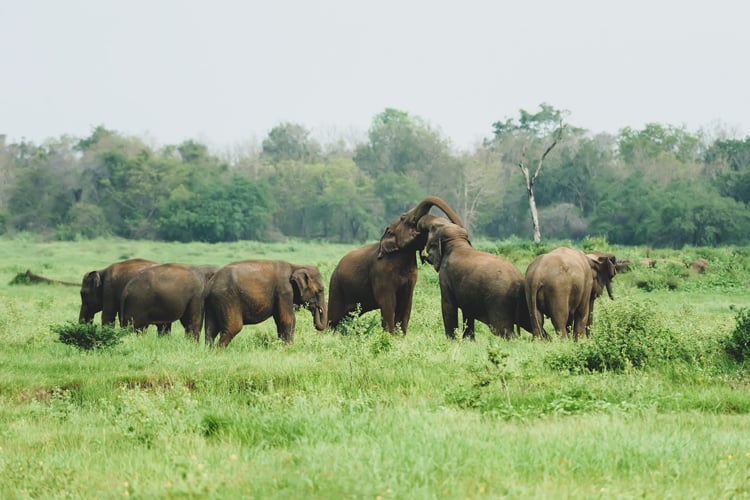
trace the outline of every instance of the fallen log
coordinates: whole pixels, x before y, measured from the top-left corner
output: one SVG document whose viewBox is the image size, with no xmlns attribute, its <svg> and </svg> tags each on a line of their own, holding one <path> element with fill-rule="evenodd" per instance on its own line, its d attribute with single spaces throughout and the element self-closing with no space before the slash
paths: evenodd
<svg viewBox="0 0 750 500">
<path fill-rule="evenodd" d="M 20 284 L 37 284 L 41 283 L 50 284 L 57 284 L 67 286 L 81 286 L 81 284 L 77 283 L 47 278 L 36 274 L 29 270 L 24 273 L 18 273 L 10 283 L 11 285 Z"/>
</svg>

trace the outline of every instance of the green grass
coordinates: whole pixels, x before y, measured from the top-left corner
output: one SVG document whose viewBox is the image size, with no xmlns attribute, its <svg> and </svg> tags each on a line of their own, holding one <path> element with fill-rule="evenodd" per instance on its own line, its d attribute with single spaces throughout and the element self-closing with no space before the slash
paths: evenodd
<svg viewBox="0 0 750 500">
<path fill-rule="evenodd" d="M 616 303 L 603 299 L 595 311 L 602 323 L 649 302 L 657 328 L 698 355 L 679 361 L 650 360 L 645 367 L 592 373 L 550 368 L 549 359 L 568 355 L 580 348 L 569 341 L 533 342 L 527 333 L 507 343 L 491 336 L 484 325 L 478 325 L 477 342 L 448 341 L 443 333 L 437 276 L 429 266 L 421 267 L 409 335 L 393 338 L 370 326 L 380 321 L 374 312 L 353 323 L 348 336 L 315 331 L 309 312 L 299 310 L 294 345 L 278 342 L 272 321 L 245 327 L 226 350 L 208 349 L 187 339 L 178 323 L 169 337 L 158 338 L 153 327 L 144 336 L 128 335 L 117 345 L 88 352 L 60 342 L 52 327 L 76 320 L 80 301 L 77 288 L 57 285 L 9 285 L 15 275 L 28 269 L 50 278 L 78 282 L 85 272 L 135 255 L 165 262 L 222 264 L 247 258 L 277 258 L 319 266 L 326 282 L 338 259 L 353 246 L 307 243 L 174 244 L 112 240 L 41 244 L 26 236 L 0 243 L 0 498 L 182 497 L 198 498 L 481 498 L 624 498 L 741 498 L 750 496 L 750 375 L 746 366 L 728 358 L 720 346 L 736 326 L 736 308 L 750 307 L 746 249 L 694 249 L 649 251 L 651 256 L 686 259 L 708 256 L 711 266 L 706 276 L 680 275 L 677 288 L 640 289 L 639 279 L 664 280 L 657 270 L 641 269 L 615 277 Z M 499 249 L 523 270 L 538 249 L 524 242 L 487 242 L 481 247 Z M 609 248 L 618 255 L 637 256 L 646 249 Z"/>
</svg>

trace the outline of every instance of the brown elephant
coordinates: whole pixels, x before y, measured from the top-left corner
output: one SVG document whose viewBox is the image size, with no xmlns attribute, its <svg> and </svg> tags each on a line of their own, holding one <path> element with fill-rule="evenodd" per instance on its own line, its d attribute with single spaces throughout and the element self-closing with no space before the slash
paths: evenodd
<svg viewBox="0 0 750 500">
<path fill-rule="evenodd" d="M 524 291 L 525 283 L 520 270 L 510 262 L 496 255 L 475 249 L 470 243 L 466 228 L 447 222 L 443 224 L 435 224 L 430 228 L 425 250 L 425 258 L 439 274 L 442 315 L 446 335 L 453 339 L 458 326 L 458 308 L 463 312 L 463 338 L 474 339 L 475 319 L 485 323 L 495 335 L 512 338 L 515 324 L 531 332 L 531 324 Z"/>
<path fill-rule="evenodd" d="M 328 310 L 330 327 L 334 330 L 345 316 L 357 310 L 358 304 L 360 314 L 377 309 L 381 310 L 381 323 L 384 330 L 393 333 L 399 328 L 405 335 L 409 323 L 412 306 L 413 293 L 417 278 L 417 253 L 423 249 L 427 239 L 427 231 L 421 230 L 418 225 L 423 217 L 430 221 L 443 219 L 427 214 L 433 206 L 440 208 L 454 223 L 461 225 L 461 220 L 441 198 L 430 196 L 422 200 L 417 206 L 392 220 L 378 243 L 369 244 L 346 254 L 338 263 L 330 278 Z M 423 222 L 423 227 L 429 225 Z"/>
<path fill-rule="evenodd" d="M 137 273 L 146 268 L 160 264 L 150 260 L 136 258 L 114 263 L 103 269 L 88 272 L 84 275 L 80 291 L 81 299 L 81 306 L 79 314 L 79 322 L 92 322 L 96 313 L 102 311 L 101 317 L 102 325 L 113 325 L 120 310 L 122 292 L 127 284 Z"/>
<path fill-rule="evenodd" d="M 571 329 L 575 340 L 582 335 L 588 334 L 593 316 L 593 304 L 606 288 L 612 299 L 611 279 L 616 275 L 614 255 L 594 253 L 587 255 L 579 250 L 564 247 L 560 247 L 536 258 L 528 267 L 526 273 L 526 298 L 531 320 L 533 336 L 537 338 L 550 338 L 543 328 L 544 316 L 549 316 L 557 333 L 565 338 Z"/>
<path fill-rule="evenodd" d="M 312 313 L 315 327 L 319 332 L 326 328 L 328 320 L 324 286 L 318 268 L 308 265 L 296 265 L 282 260 L 246 260 L 229 264 L 218 270 L 209 284 L 205 302 L 205 343 L 212 346 L 216 337 L 220 332 L 219 347 L 225 347 L 246 324 L 257 324 L 273 316 L 276 325 L 278 337 L 286 342 L 293 342 L 295 323 L 294 306 L 304 306 Z"/>
<path fill-rule="evenodd" d="M 179 320 L 185 329 L 185 333 L 198 341 L 203 323 L 204 313 L 204 299 L 208 282 L 220 267 L 209 265 L 197 266 L 184 264 L 170 263 L 146 268 L 135 275 L 124 288 L 121 299 L 120 320 L 121 327 L 132 325 L 135 330 L 141 332 L 151 324 L 158 325 L 160 336 L 169 332 L 163 325 L 169 325 L 174 321 Z"/>
</svg>

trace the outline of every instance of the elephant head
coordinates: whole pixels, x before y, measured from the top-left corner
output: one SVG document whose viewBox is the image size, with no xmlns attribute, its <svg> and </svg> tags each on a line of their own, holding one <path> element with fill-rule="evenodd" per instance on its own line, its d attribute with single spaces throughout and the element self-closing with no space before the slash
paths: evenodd
<svg viewBox="0 0 750 500">
<path fill-rule="evenodd" d="M 440 271 L 443 255 L 443 247 L 445 243 L 455 240 L 462 240 L 469 244 L 468 232 L 464 227 L 447 222 L 440 222 L 439 220 L 429 221 L 425 223 L 430 224 L 429 231 L 422 259 L 432 265 L 437 272 Z M 428 217 L 424 217 L 423 221 Z M 435 219 L 441 219 L 436 217 Z"/>
<path fill-rule="evenodd" d="M 601 296 L 605 287 L 611 300 L 614 300 L 611 284 L 611 282 L 617 273 L 616 267 L 617 263 L 616 257 L 612 254 L 597 252 L 587 254 L 593 274 L 593 280 L 592 297 L 597 298 Z"/>
<path fill-rule="evenodd" d="M 314 266 L 300 266 L 293 269 L 290 279 L 294 293 L 293 304 L 303 306 L 311 312 L 313 316 L 315 328 L 319 331 L 325 330 L 328 325 L 328 318 L 324 287 L 319 271 Z"/>
<path fill-rule="evenodd" d="M 79 314 L 79 322 L 84 323 L 92 322 L 95 314 L 103 309 L 103 283 L 100 271 L 91 271 L 84 275 L 80 291 L 81 299 L 81 306 Z"/>
<path fill-rule="evenodd" d="M 450 221 L 462 227 L 464 226 L 457 214 L 440 198 L 433 196 L 427 196 L 417 206 L 393 219 L 386 229 L 380 240 L 379 258 L 385 254 L 395 252 L 403 249 L 412 250 L 421 250 L 425 246 L 427 238 L 426 230 L 429 230 L 428 224 L 424 222 L 423 218 L 432 222 L 442 218 L 429 215 L 427 214 L 434 205 L 447 215 Z"/>
</svg>

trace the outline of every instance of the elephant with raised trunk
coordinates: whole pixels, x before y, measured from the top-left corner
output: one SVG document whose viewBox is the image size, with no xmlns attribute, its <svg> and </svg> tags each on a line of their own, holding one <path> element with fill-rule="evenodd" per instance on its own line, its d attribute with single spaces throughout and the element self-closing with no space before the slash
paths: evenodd
<svg viewBox="0 0 750 500">
<path fill-rule="evenodd" d="M 92 271 L 85 274 L 83 278 L 80 291 L 81 299 L 81 306 L 79 314 L 79 322 L 92 322 L 96 313 L 102 311 L 101 317 L 102 325 L 114 325 L 115 320 L 119 313 L 122 293 L 126 285 L 137 273 L 146 268 L 159 265 L 159 263 L 150 260 L 135 258 L 111 264 L 104 269 Z"/>
<path fill-rule="evenodd" d="M 171 263 L 146 268 L 135 275 L 124 288 L 121 299 L 120 320 L 121 328 L 131 324 L 135 330 L 141 332 L 151 324 L 157 325 L 160 336 L 169 331 L 164 327 L 179 319 L 187 335 L 192 336 L 196 343 L 199 339 L 204 317 L 204 300 L 208 282 L 219 268 L 218 266 L 208 265 L 199 266 Z"/>
<path fill-rule="evenodd" d="M 205 300 L 205 343 L 213 346 L 216 336 L 220 334 L 218 345 L 224 348 L 246 324 L 257 324 L 273 316 L 276 325 L 278 337 L 286 342 L 293 342 L 295 325 L 295 306 L 303 306 L 312 313 L 315 328 L 320 331 L 326 328 L 328 320 L 324 286 L 318 268 L 308 265 L 296 265 L 282 260 L 246 260 L 229 264 L 218 270 L 210 282 Z"/>
<path fill-rule="evenodd" d="M 550 338 L 543 326 L 544 316 L 550 317 L 555 331 L 563 337 L 567 337 L 568 331 L 571 330 L 575 341 L 582 335 L 588 335 L 593 315 L 593 304 L 606 288 L 612 299 L 611 279 L 616 275 L 615 264 L 616 260 L 612 254 L 593 253 L 586 255 L 582 251 L 564 247 L 560 247 L 538 257 L 529 264 L 526 273 L 526 297 L 531 319 L 533 335 L 537 338 Z"/>
<path fill-rule="evenodd" d="M 423 249 L 427 239 L 427 231 L 417 226 L 422 222 L 422 228 L 429 226 L 428 221 L 445 220 L 427 213 L 434 206 L 443 211 L 453 223 L 461 225 L 460 219 L 442 199 L 431 196 L 425 198 L 414 208 L 393 219 L 386 229 L 379 242 L 367 245 L 348 253 L 339 261 L 330 278 L 328 311 L 330 328 L 335 329 L 344 317 L 360 308 L 360 314 L 377 309 L 381 310 L 381 323 L 384 330 L 392 333 L 400 329 L 405 335 L 409 323 L 412 306 L 413 293 L 417 278 L 417 254 Z"/>
<path fill-rule="evenodd" d="M 434 224 L 430 228 L 425 250 L 425 258 L 439 274 L 442 316 L 446 335 L 453 339 L 458 326 L 458 309 L 463 313 L 463 338 L 475 339 L 475 319 L 485 323 L 494 334 L 508 339 L 512 337 L 515 325 L 532 332 L 524 289 L 524 279 L 519 269 L 512 263 L 496 255 L 475 249 L 470 243 L 466 228 L 447 222 L 442 224 Z"/>
</svg>

